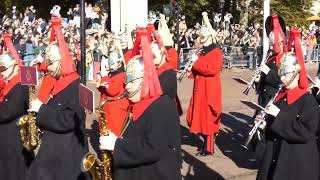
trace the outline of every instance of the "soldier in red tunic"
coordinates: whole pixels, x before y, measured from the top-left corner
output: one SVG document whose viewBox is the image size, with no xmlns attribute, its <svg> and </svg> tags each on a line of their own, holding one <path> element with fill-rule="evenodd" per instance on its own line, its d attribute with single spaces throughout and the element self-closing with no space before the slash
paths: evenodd
<svg viewBox="0 0 320 180">
<path fill-rule="evenodd" d="M 149 35 L 145 28 L 139 28 L 137 31 L 137 39 L 135 43 L 138 47 L 140 46 L 142 50 L 140 55 L 136 56 L 129 61 L 126 73 L 126 89 L 130 100 L 132 104 L 131 113 L 131 118 L 128 118 L 127 125 L 123 132 L 122 136 L 118 138 L 110 131 L 108 136 L 101 136 L 100 141 L 101 149 L 114 150 L 113 157 L 114 179 L 119 180 L 176 180 L 181 179 L 180 167 L 181 157 L 180 126 L 177 111 L 174 109 L 175 105 L 171 98 L 167 95 L 162 95 L 157 73 L 153 61 L 152 53 L 150 47 L 150 43 L 147 36 Z"/>
<path fill-rule="evenodd" d="M 205 156 L 214 152 L 214 135 L 219 133 L 221 114 L 222 109 L 221 88 L 220 73 L 222 69 L 223 57 L 222 51 L 216 46 L 212 28 L 208 20 L 206 13 L 203 13 L 203 17 L 204 23 L 201 32 L 201 42 L 203 49 L 199 56 L 195 55 L 192 59 L 194 63 L 192 67 L 189 67 L 190 73 L 189 77 L 194 79 L 193 95 L 191 99 L 186 119 L 190 129 L 189 131 L 203 136 L 205 142 L 199 148 L 199 152 L 197 155 Z"/>
<path fill-rule="evenodd" d="M 125 83 L 124 85 L 125 75 L 124 60 L 121 54 L 121 49 L 115 49 L 114 51 L 110 52 L 108 60 L 108 70 L 109 72 L 107 76 L 102 77 L 97 89 L 101 92 L 101 101 L 110 101 L 104 104 L 103 109 L 106 114 L 107 124 L 108 128 L 118 136 L 120 135 L 124 121 L 128 114 L 129 101 L 127 97 L 121 97 L 125 92 Z M 120 48 L 122 47 L 117 47 Z"/>
</svg>

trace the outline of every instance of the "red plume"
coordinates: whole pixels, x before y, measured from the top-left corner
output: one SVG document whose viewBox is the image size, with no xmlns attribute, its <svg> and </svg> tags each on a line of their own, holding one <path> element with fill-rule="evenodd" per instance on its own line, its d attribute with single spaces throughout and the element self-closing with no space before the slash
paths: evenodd
<svg viewBox="0 0 320 180">
<path fill-rule="evenodd" d="M 136 39 L 135 44 L 136 47 L 140 47 L 141 44 L 142 54 L 142 58 L 144 62 L 144 79 L 142 87 L 142 93 L 141 98 L 144 99 L 152 98 L 153 97 L 162 95 L 162 92 L 157 72 L 154 64 L 152 51 L 150 45 L 150 35 L 149 31 L 145 28 L 138 28 L 136 32 L 138 38 Z"/>
<path fill-rule="evenodd" d="M 150 34 L 150 39 L 152 34 L 156 42 L 157 43 L 159 44 L 161 48 L 164 52 L 165 58 L 166 56 L 166 61 L 170 60 L 169 59 L 169 56 L 167 51 L 160 37 L 156 31 L 154 25 L 152 24 L 148 24 L 147 28 Z"/>
<path fill-rule="evenodd" d="M 287 50 L 286 42 L 286 38 L 284 33 L 279 22 L 278 15 L 274 14 L 272 16 L 272 23 L 273 21 L 272 26 L 275 40 L 274 38 L 274 51 L 278 53 L 280 53 L 280 49 L 279 36 L 282 37 L 283 43 L 283 51 L 286 52 Z"/>
<path fill-rule="evenodd" d="M 300 67 L 299 80 L 299 84 L 300 88 L 307 88 L 309 87 L 309 83 L 308 80 L 307 75 L 304 64 L 304 58 L 301 47 L 300 35 L 301 33 L 299 29 L 297 28 L 292 28 L 290 32 L 289 45 L 290 49 L 291 47 L 292 42 L 294 43 L 295 51 L 298 63 Z"/>
<path fill-rule="evenodd" d="M 2 38 L 3 36 L 4 42 L 4 47 L 8 49 L 11 56 L 15 59 L 16 63 L 20 66 L 23 64 L 21 59 L 15 47 L 12 42 L 10 33 L 3 33 Z"/>
<path fill-rule="evenodd" d="M 65 76 L 74 72 L 76 72 L 76 67 L 72 58 L 72 56 L 69 50 L 69 48 L 66 42 L 62 33 L 61 19 L 59 18 L 52 18 L 51 33 L 50 38 L 50 42 L 54 41 L 56 38 L 59 48 L 59 49 L 61 56 L 61 70 L 62 76 Z"/>
</svg>

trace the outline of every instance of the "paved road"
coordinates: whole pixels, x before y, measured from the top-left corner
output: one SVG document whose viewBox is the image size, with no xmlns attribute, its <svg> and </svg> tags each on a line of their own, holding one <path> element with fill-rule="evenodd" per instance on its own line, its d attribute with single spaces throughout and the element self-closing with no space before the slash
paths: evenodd
<svg viewBox="0 0 320 180">
<path fill-rule="evenodd" d="M 215 151 L 214 155 L 205 157 L 199 157 L 195 156 L 196 152 L 196 140 L 195 136 L 189 133 L 186 125 L 185 116 L 188 106 L 193 86 L 193 82 L 189 79 L 185 79 L 180 83 L 178 85 L 178 93 L 183 107 L 184 113 L 181 117 L 181 133 L 183 156 L 183 165 L 181 171 L 184 180 L 221 180 L 225 179 L 230 180 L 248 180 L 255 179 L 257 170 L 256 171 L 257 165 L 253 152 L 250 150 L 246 150 L 240 147 L 252 126 L 251 116 L 253 115 L 253 111 L 239 102 L 243 99 L 248 100 L 256 100 L 256 96 L 254 90 L 251 90 L 248 96 L 244 95 L 242 92 L 246 87 L 236 83 L 231 77 L 235 76 L 250 80 L 252 71 L 244 69 L 224 69 L 221 74 L 223 93 L 223 109 L 221 131 L 215 143 Z M 91 151 L 98 150 L 98 137 L 97 130 L 96 115 L 92 114 L 88 114 L 87 119 L 87 131 L 89 138 L 90 146 Z M 318 64 L 307 64 L 306 66 L 310 75 L 313 77 L 317 70 Z M 93 82 L 89 82 L 87 86 L 94 88 Z M 98 96 L 96 96 L 96 102 L 98 102 Z"/>
</svg>

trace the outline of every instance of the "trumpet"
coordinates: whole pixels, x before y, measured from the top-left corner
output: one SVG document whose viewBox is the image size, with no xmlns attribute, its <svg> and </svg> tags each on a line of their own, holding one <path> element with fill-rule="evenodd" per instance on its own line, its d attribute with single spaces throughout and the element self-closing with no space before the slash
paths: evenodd
<svg viewBox="0 0 320 180">
<path fill-rule="evenodd" d="M 187 59 L 187 63 L 185 65 L 183 70 L 179 72 L 181 73 L 179 77 L 178 78 L 179 81 L 181 82 L 186 73 L 190 67 L 192 67 L 195 61 L 194 60 L 194 59 L 198 59 L 199 54 L 202 52 L 203 48 L 201 47 L 199 47 L 199 48 L 192 52 L 189 52 L 186 59 Z"/>
<path fill-rule="evenodd" d="M 251 81 L 249 82 L 247 88 L 242 92 L 246 95 L 248 95 L 248 94 L 250 90 L 253 86 L 256 78 L 260 76 L 261 75 L 261 71 L 260 68 L 258 68 L 253 74 L 252 77 Z M 269 51 L 267 56 L 264 60 L 264 61 L 261 62 L 260 66 L 258 66 L 260 67 L 266 63 L 266 62 L 272 55 L 273 54 L 272 51 Z"/>
<path fill-rule="evenodd" d="M 256 116 L 260 118 L 256 118 L 257 121 L 254 122 L 254 126 L 248 134 L 248 136 L 244 144 L 242 145 L 241 146 L 246 149 L 248 149 L 248 145 L 249 145 L 253 137 L 257 132 L 259 137 L 260 135 L 259 127 L 265 123 L 265 119 L 267 114 L 266 114 L 264 110 L 263 110 Z M 276 98 L 284 86 L 282 85 L 281 85 L 276 93 L 273 97 L 268 103 L 266 106 L 273 104 Z"/>
</svg>

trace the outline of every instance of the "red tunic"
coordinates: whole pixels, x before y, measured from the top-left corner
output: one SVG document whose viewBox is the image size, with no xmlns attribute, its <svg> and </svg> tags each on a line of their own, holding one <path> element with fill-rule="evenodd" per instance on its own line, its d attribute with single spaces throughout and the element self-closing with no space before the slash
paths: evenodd
<svg viewBox="0 0 320 180">
<path fill-rule="evenodd" d="M 203 54 L 200 55 L 198 60 L 194 64 L 190 78 L 194 78 L 194 82 L 193 95 L 190 101 L 190 103 L 186 118 L 187 122 L 190 127 L 190 133 L 198 133 L 208 135 L 207 143 L 207 151 L 211 152 L 215 151 L 214 150 L 213 134 L 219 132 L 222 107 L 221 87 L 220 74 L 222 69 L 223 57 L 222 52 L 219 48 L 215 48 L 205 55 Z"/>
<path fill-rule="evenodd" d="M 178 68 L 178 55 L 177 51 L 173 48 L 171 48 L 167 49 L 167 51 L 169 56 L 168 61 L 172 67 L 173 69 L 177 70 Z"/>
<path fill-rule="evenodd" d="M 0 73 L 0 98 L 2 95 L 2 91 L 4 88 L 6 84 L 4 80 L 2 75 Z"/>
<path fill-rule="evenodd" d="M 54 87 L 56 80 L 54 77 L 52 77 L 48 74 L 43 77 L 42 82 L 39 88 L 38 95 L 39 100 L 43 103 L 46 104 L 48 101 L 51 93 Z M 46 73 L 47 72 L 47 68 L 46 61 L 44 61 L 41 63 L 36 64 L 38 71 Z"/>
<path fill-rule="evenodd" d="M 106 119 L 107 127 L 118 136 L 120 135 L 124 121 L 128 114 L 129 101 L 128 98 L 123 98 L 115 101 L 111 101 L 105 104 L 104 103 L 103 109 L 106 114 Z M 107 87 L 109 88 L 103 88 L 101 87 L 97 89 L 101 92 L 101 101 L 106 99 L 109 98 L 115 98 L 122 94 L 125 90 L 124 80 L 125 78 L 125 74 L 126 73 L 122 72 L 112 77 L 106 76 L 102 78 L 101 83 L 107 82 L 109 86 Z"/>
</svg>

